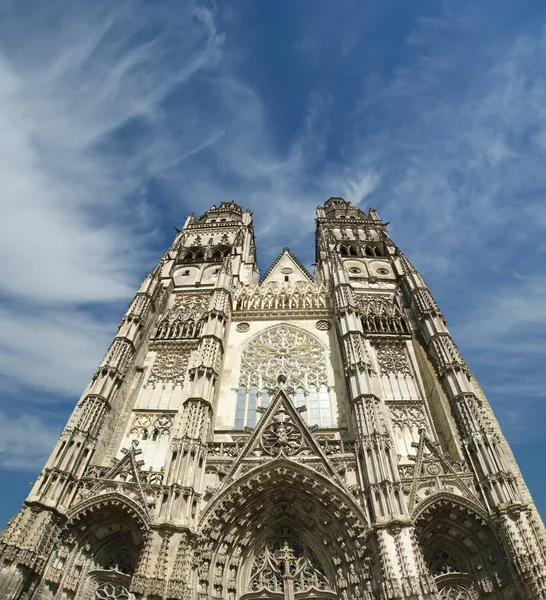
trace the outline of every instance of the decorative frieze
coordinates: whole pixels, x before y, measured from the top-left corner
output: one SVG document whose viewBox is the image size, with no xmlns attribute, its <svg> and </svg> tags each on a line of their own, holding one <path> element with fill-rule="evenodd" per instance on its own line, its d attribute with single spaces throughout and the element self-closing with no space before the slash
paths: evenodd
<svg viewBox="0 0 546 600">
<path fill-rule="evenodd" d="M 237 311 L 298 311 L 323 310 L 328 309 L 328 296 L 327 289 L 324 284 L 315 282 L 299 281 L 294 283 L 290 282 L 282 283 L 273 282 L 265 284 L 252 286 L 244 285 L 236 289 L 234 293 L 235 306 Z"/>
</svg>

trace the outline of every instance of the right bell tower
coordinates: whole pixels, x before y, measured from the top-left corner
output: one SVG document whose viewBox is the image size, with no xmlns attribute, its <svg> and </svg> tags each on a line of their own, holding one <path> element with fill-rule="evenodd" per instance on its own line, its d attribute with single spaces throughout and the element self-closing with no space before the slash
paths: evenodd
<svg viewBox="0 0 546 600">
<path fill-rule="evenodd" d="M 449 600 L 546 598 L 546 555 L 543 525 L 515 460 L 484 393 L 468 368 L 447 328 L 444 317 L 422 277 L 388 235 L 385 225 L 373 208 L 366 213 L 341 198 L 331 198 L 316 212 L 316 278 L 330 289 L 334 320 L 343 363 L 360 479 L 359 493 L 367 511 L 373 533 L 368 537 L 386 598 L 428 597 Z"/>
</svg>

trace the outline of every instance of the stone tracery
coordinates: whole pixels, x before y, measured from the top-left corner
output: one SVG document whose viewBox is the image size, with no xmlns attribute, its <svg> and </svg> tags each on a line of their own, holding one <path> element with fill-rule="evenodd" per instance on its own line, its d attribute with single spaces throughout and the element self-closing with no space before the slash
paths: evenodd
<svg viewBox="0 0 546 600">
<path fill-rule="evenodd" d="M 237 289 L 234 295 L 237 311 L 274 311 L 323 310 L 328 308 L 327 291 L 323 283 L 299 281 L 294 283 L 281 283 L 273 282 L 259 285 L 243 286 Z"/>
<path fill-rule="evenodd" d="M 282 376 L 286 379 L 285 388 L 297 406 L 306 406 L 308 410 L 307 420 L 311 424 L 318 424 L 327 427 L 332 425 L 332 417 L 327 376 L 325 349 L 315 338 L 303 330 L 286 325 L 279 325 L 264 331 L 253 338 L 244 349 L 242 354 L 235 422 L 235 428 L 242 429 L 244 425 L 254 426 L 256 421 L 256 408 L 268 405 L 270 391 L 276 387 L 278 377 Z"/>
<path fill-rule="evenodd" d="M 95 594 L 95 598 L 98 600 L 129 600 L 129 594 L 123 586 L 119 585 L 117 586 L 110 583 L 106 583 L 101 585 L 96 589 Z"/>
<path fill-rule="evenodd" d="M 315 554 L 308 544 L 302 542 L 297 533 L 286 526 L 277 532 L 257 553 L 252 564 L 248 586 L 250 591 L 257 592 L 264 590 L 275 592 L 283 592 L 285 597 L 290 588 L 295 592 L 304 592 L 314 590 L 331 590 L 331 586 L 328 581 L 323 568 Z"/>
</svg>

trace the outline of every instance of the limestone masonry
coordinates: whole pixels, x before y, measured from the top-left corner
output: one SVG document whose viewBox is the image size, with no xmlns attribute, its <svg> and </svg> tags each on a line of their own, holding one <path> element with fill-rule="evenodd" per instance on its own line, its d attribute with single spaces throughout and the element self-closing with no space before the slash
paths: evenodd
<svg viewBox="0 0 546 600">
<path fill-rule="evenodd" d="M 175 600 L 340 599 L 529 600 L 546 599 L 546 559 L 543 526 L 513 456 L 489 404 L 449 334 L 442 315 L 423 279 L 387 234 L 386 227 L 373 208 L 366 213 L 340 198 L 331 198 L 316 212 L 316 278 L 285 248 L 263 277 L 259 279 L 251 213 L 232 202 L 213 207 L 198 219 L 191 215 L 158 266 L 145 278 L 120 324 L 117 335 L 76 407 L 51 456 L 23 506 L 0 537 L 0 598 L 36 600 Z"/>
</svg>

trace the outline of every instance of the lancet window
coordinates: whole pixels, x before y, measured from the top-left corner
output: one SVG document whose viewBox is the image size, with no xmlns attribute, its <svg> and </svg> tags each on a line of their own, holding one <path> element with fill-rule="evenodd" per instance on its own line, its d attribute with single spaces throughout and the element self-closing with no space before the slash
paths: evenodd
<svg viewBox="0 0 546 600">
<path fill-rule="evenodd" d="M 339 249 L 341 256 L 352 257 L 382 257 L 386 255 L 380 245 L 372 245 L 360 246 L 356 244 L 340 244 Z"/>
<path fill-rule="evenodd" d="M 263 332 L 251 340 L 243 350 L 240 378 L 238 386 L 234 429 L 242 429 L 246 426 L 255 427 L 257 420 L 257 409 L 268 406 L 272 390 L 278 386 L 278 376 L 283 375 L 286 379 L 285 388 L 289 397 L 297 407 L 304 406 L 308 409 L 302 415 L 309 425 L 332 426 L 332 411 L 326 364 L 325 348 L 315 338 L 304 331 L 287 325 L 279 325 Z"/>
<path fill-rule="evenodd" d="M 364 333 L 391 334 L 405 334 L 409 333 L 409 329 L 406 317 L 403 311 L 397 302 L 395 298 L 369 294 L 357 296 L 357 300 L 361 317 Z"/>
<path fill-rule="evenodd" d="M 208 303 L 208 298 L 204 296 L 190 296 L 182 295 L 176 298 L 174 306 L 159 320 L 155 337 L 159 339 L 164 339 L 168 340 L 173 339 L 196 338 L 200 336 L 203 328 L 205 316 L 206 307 Z"/>
</svg>

